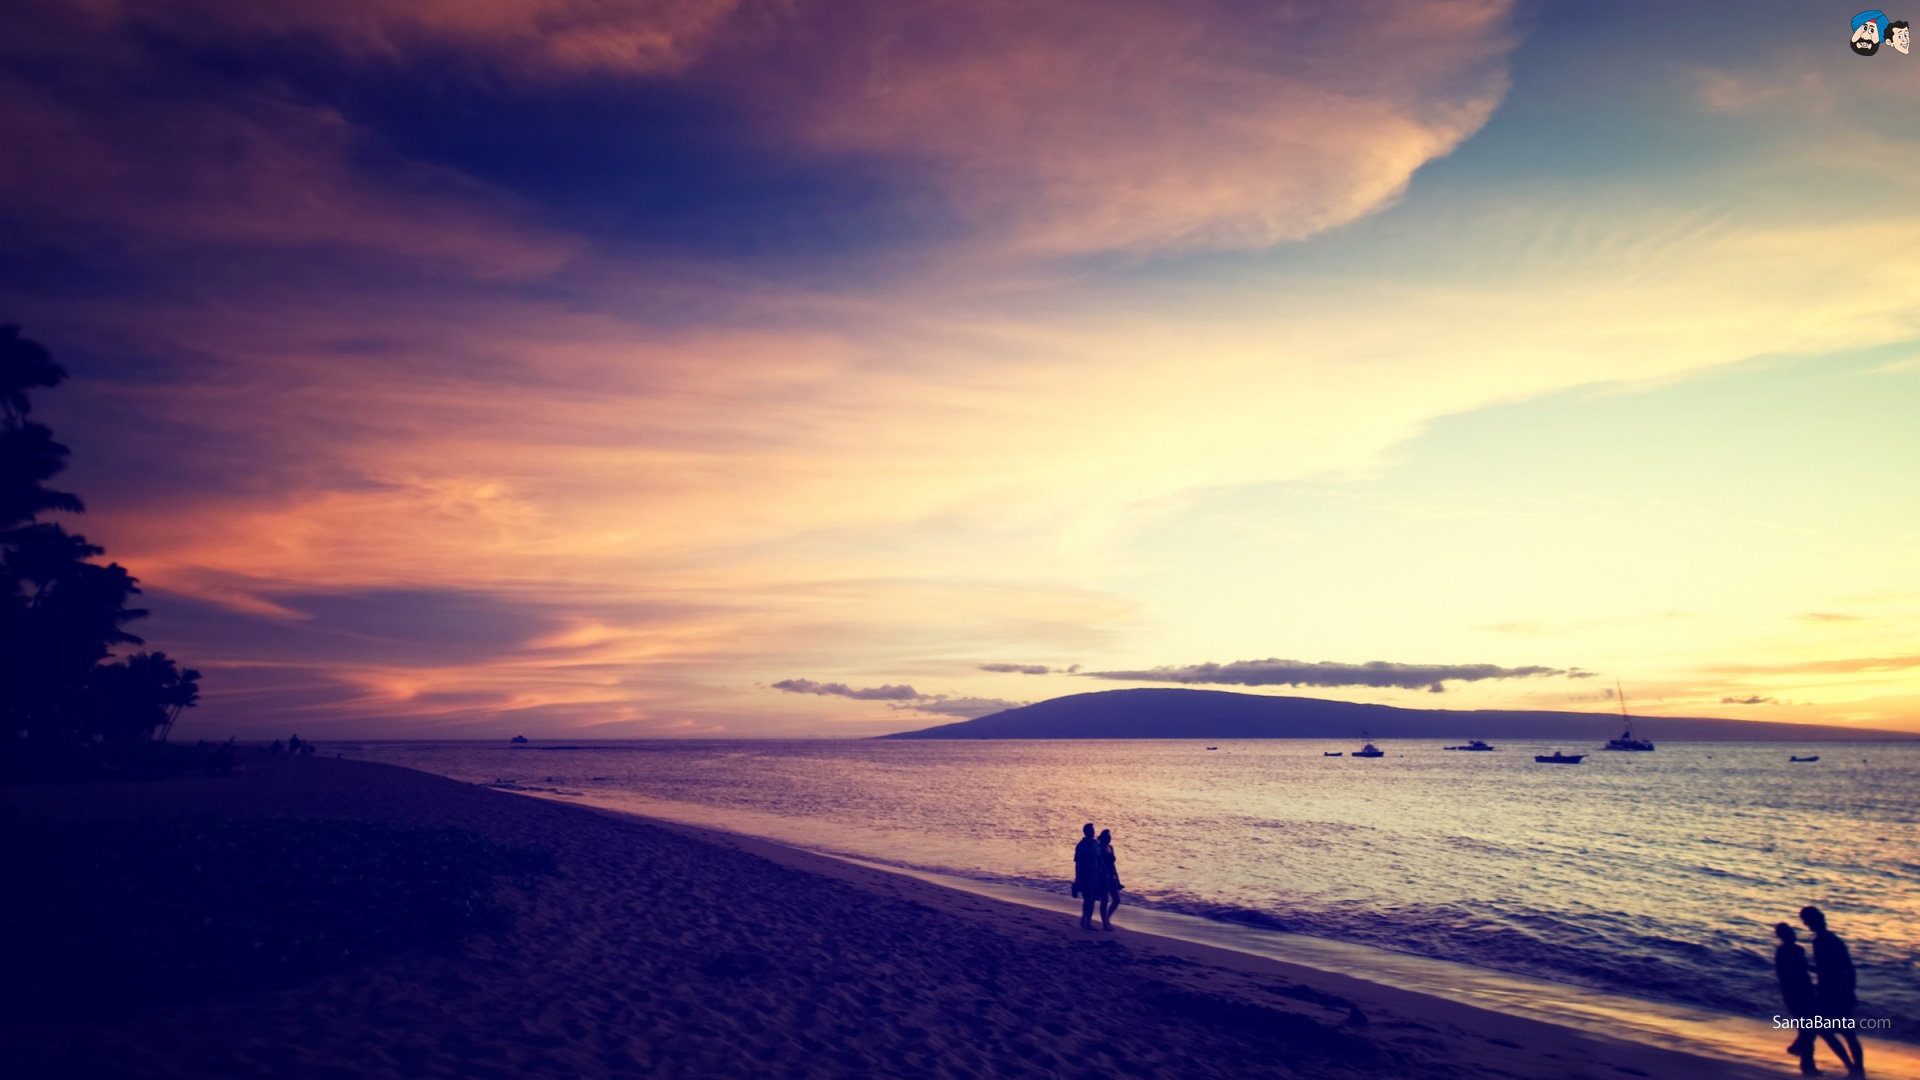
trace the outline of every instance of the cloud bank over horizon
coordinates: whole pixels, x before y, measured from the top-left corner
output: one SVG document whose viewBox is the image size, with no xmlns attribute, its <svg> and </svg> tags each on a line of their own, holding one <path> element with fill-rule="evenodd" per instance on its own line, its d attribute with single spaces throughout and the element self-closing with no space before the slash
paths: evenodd
<svg viewBox="0 0 1920 1080">
<path fill-rule="evenodd" d="M 854 700 L 896 702 L 888 708 L 925 714 L 971 718 L 999 711 L 1027 703 L 994 698 L 921 693 L 909 685 L 884 685 L 876 687 L 856 688 L 837 682 L 819 682 L 809 679 L 797 678 L 781 680 L 772 684 L 773 688 L 790 693 L 842 697 Z"/>
<path fill-rule="evenodd" d="M 1574 679 L 1591 677 L 1593 673 L 1574 669 L 1531 666 L 1506 668 L 1490 664 L 1410 664 L 1376 661 L 1355 664 L 1327 661 L 1311 663 L 1270 658 L 1259 660 L 1158 667 L 1146 670 L 1086 672 L 1087 677 L 1111 680 L 1253 686 L 1295 686 L 1424 689 L 1432 693 L 1445 693 L 1445 683 L 1561 676 Z"/>
</svg>

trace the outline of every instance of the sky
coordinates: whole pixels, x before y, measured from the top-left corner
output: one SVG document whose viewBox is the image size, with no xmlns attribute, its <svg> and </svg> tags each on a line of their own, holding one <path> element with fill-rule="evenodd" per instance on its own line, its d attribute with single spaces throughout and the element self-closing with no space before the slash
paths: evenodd
<svg viewBox="0 0 1920 1080">
<path fill-rule="evenodd" d="M 1849 51 L 1850 5 L 1788 0 L 1738 6 L 1466 0 L 338 0 L 22 0 L 0 44 L 0 317 L 49 347 L 74 377 L 35 406 L 74 453 L 62 483 L 89 503 L 72 523 L 142 581 L 146 642 L 203 671 L 203 700 L 175 737 L 840 737 L 906 730 L 1072 693 L 1179 685 L 1428 707 L 1613 710 L 1616 684 L 1636 715 L 1713 715 L 1920 731 L 1920 56 Z"/>
</svg>

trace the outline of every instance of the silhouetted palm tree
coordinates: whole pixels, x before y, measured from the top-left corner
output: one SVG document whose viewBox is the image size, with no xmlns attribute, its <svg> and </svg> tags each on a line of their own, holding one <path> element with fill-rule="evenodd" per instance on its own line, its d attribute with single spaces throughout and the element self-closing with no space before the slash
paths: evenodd
<svg viewBox="0 0 1920 1080">
<path fill-rule="evenodd" d="M 114 646 L 141 643 L 124 625 L 148 614 L 127 604 L 139 591 L 136 580 L 120 565 L 91 562 L 104 551 L 58 524 L 37 521 L 38 515 L 52 511 L 79 512 L 84 509 L 78 497 L 42 486 L 64 467 L 68 449 L 53 440 L 50 429 L 30 420 L 30 390 L 56 387 L 67 375 L 40 344 L 21 337 L 17 326 L 0 326 L 0 751 L 25 744 L 43 748 L 152 737 L 168 730 L 181 709 L 196 703 L 198 671 L 180 669 L 163 653 L 141 653 L 122 661 L 107 662 Z"/>
</svg>

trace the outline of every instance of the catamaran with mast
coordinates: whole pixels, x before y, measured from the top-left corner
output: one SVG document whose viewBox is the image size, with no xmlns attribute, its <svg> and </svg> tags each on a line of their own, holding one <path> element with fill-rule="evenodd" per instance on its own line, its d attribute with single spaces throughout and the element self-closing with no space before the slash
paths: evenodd
<svg viewBox="0 0 1920 1080">
<path fill-rule="evenodd" d="M 1637 738 L 1634 732 L 1631 717 L 1628 713 L 1623 691 L 1616 679 L 1616 694 L 1625 726 L 1623 733 L 1619 738 L 1609 740 L 1603 749 L 1611 751 L 1655 751 L 1655 745 L 1650 741 Z"/>
</svg>

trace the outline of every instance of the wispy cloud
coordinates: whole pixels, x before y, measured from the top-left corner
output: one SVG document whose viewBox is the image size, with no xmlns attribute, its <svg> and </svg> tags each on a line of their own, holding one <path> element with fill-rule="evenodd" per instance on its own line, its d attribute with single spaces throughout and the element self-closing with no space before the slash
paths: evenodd
<svg viewBox="0 0 1920 1080">
<path fill-rule="evenodd" d="M 802 678 L 782 680 L 773 684 L 773 688 L 792 693 L 825 696 L 838 696 L 858 700 L 910 701 L 926 699 L 928 695 L 922 695 L 910 685 L 884 685 L 876 687 L 856 688 L 837 682 L 820 682 Z"/>
<path fill-rule="evenodd" d="M 876 700 L 896 702 L 890 709 L 933 715 L 972 718 L 1019 706 L 1026 703 L 995 698 L 921 693 L 909 685 L 885 685 L 867 688 L 855 688 L 839 682 L 819 682 L 807 679 L 787 679 L 772 684 L 774 688 L 791 693 L 844 697 L 856 700 Z"/>
<path fill-rule="evenodd" d="M 1532 666 L 1508 668 L 1490 664 L 1444 665 L 1409 664 L 1378 661 L 1363 663 L 1320 662 L 1314 663 L 1273 658 L 1258 660 L 1162 667 L 1145 670 L 1090 672 L 1086 675 L 1100 679 L 1209 685 L 1355 687 L 1425 689 L 1439 694 L 1447 681 L 1476 681 L 1551 676 L 1582 678 L 1592 675 L 1581 670 Z"/>
<path fill-rule="evenodd" d="M 1043 675 L 1053 673 L 1065 673 L 1069 674 L 1077 672 L 1079 664 L 1066 668 L 1052 668 L 1045 665 L 1002 663 L 986 663 L 977 665 L 979 671 L 994 673 L 1014 673 L 1032 675 Z"/>
<path fill-rule="evenodd" d="M 957 717 L 969 719 L 992 714 L 1028 703 L 994 698 L 978 697 L 951 697 L 937 696 L 915 704 L 892 706 L 897 709 L 931 715 Z"/>
<path fill-rule="evenodd" d="M 860 48 L 858 78 L 849 78 L 845 62 L 772 70 L 804 112 L 800 130 L 821 147 L 902 154 L 940 164 L 950 198 L 977 226 L 1004 229 L 1015 247 L 1038 252 L 1147 251 L 1263 247 L 1336 228 L 1392 201 L 1419 167 L 1447 153 L 1484 124 L 1508 87 L 1504 60 L 1513 41 L 1506 0 L 1465 0 L 1440 7 L 1407 0 L 1276 10 L 1247 0 L 1056 0 L 1039 8 L 1012 0 L 984 0 L 960 7 L 921 3 L 876 4 L 853 42 Z M 1356 26 L 1365 26 L 1366 48 L 1354 48 Z"/>
<path fill-rule="evenodd" d="M 1745 705 L 1779 704 L 1778 699 L 1768 696 L 1750 695 L 1746 697 L 1721 697 L 1720 704 Z"/>
<path fill-rule="evenodd" d="M 1730 665 L 1715 670 L 1730 674 L 1847 674 L 1900 672 L 1920 668 L 1920 655 L 1903 656 L 1845 658 L 1814 661 L 1792 662 L 1768 665 Z"/>
</svg>

